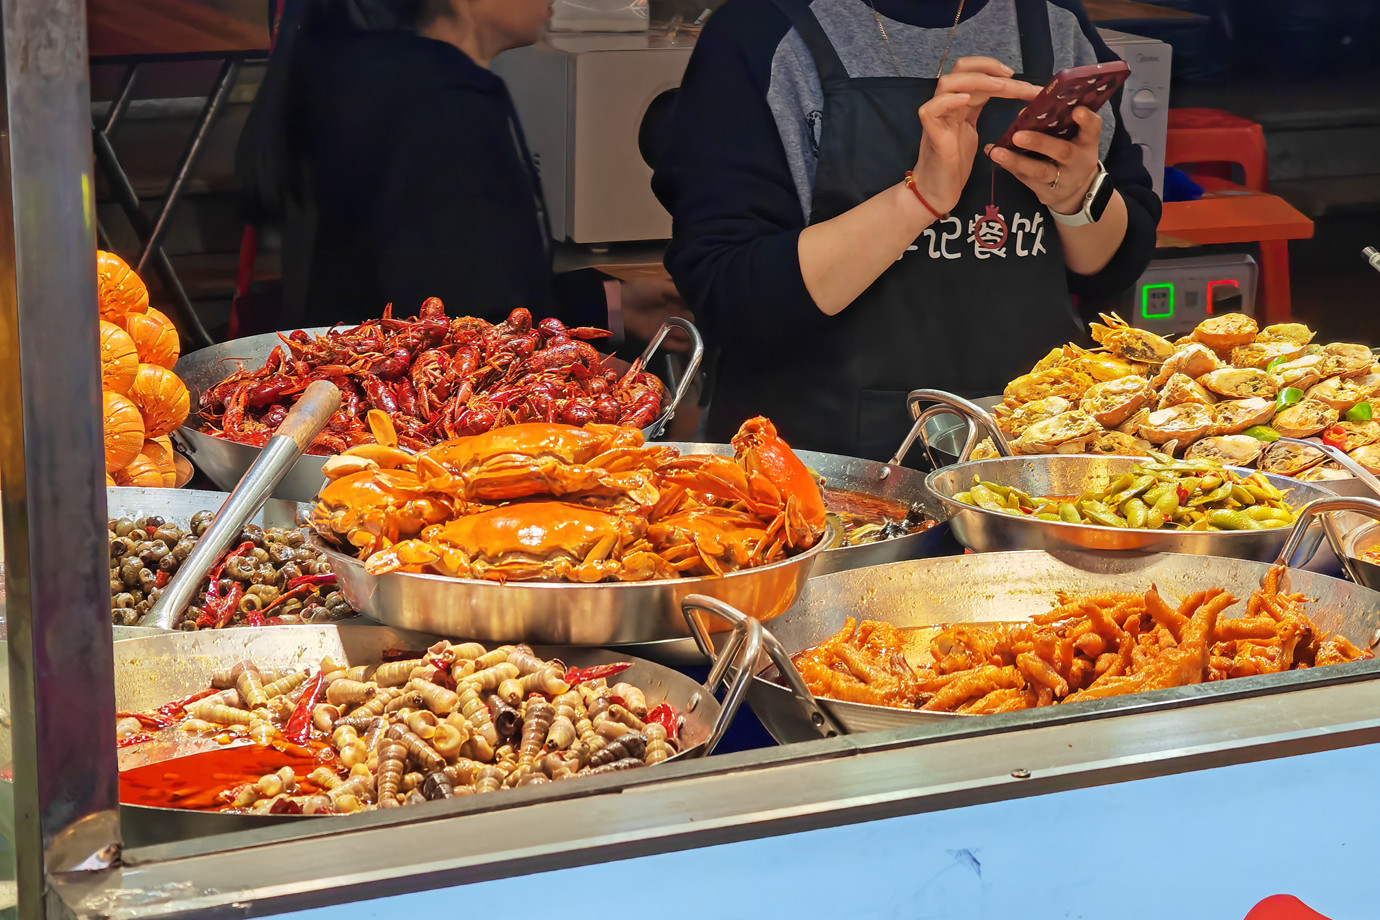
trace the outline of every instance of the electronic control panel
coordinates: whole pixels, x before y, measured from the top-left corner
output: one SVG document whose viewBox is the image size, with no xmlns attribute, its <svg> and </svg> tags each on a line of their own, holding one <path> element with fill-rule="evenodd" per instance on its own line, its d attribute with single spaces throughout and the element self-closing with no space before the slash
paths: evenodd
<svg viewBox="0 0 1380 920">
<path fill-rule="evenodd" d="M 1253 258 L 1248 255 L 1228 254 L 1152 261 L 1146 271 L 1121 301 L 1119 312 L 1132 325 L 1169 336 L 1188 333 L 1200 322 L 1210 316 L 1233 312 L 1255 315 L 1258 268 Z"/>
</svg>

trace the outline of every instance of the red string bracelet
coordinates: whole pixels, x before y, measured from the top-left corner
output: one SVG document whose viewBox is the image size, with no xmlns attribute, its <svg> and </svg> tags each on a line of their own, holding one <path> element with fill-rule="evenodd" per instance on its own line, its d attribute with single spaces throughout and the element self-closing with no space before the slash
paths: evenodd
<svg viewBox="0 0 1380 920">
<path fill-rule="evenodd" d="M 929 204 L 921 194 L 914 180 L 912 171 L 907 171 L 905 175 L 905 183 L 914 194 L 917 199 L 937 220 L 947 220 L 949 216 L 947 213 L 942 214 Z"/>
</svg>

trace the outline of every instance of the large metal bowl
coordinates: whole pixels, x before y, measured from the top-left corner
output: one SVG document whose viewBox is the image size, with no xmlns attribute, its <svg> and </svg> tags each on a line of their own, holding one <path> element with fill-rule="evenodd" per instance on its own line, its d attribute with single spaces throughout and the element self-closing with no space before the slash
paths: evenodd
<svg viewBox="0 0 1380 920">
<path fill-rule="evenodd" d="M 1180 597 L 1211 587 L 1221 587 L 1242 600 L 1224 615 L 1233 618 L 1245 614 L 1245 603 L 1274 563 L 1179 554 L 1119 555 L 1025 551 L 933 558 L 843 572 L 812 579 L 795 607 L 763 626 L 765 646 L 780 667 L 764 659 L 749 691 L 749 703 L 773 736 L 783 744 L 834 734 L 886 729 L 972 717 L 829 700 L 787 688 L 781 675 L 800 680 L 788 658 L 837 634 L 847 618 L 883 620 L 904 628 L 960 623 L 1025 621 L 1056 606 L 1059 591 L 1074 596 L 1116 591 L 1143 593 L 1153 584 L 1166 596 Z M 1323 629 L 1341 634 L 1361 648 L 1375 647 L 1380 619 L 1380 592 L 1339 579 L 1293 568 L 1288 572 L 1288 588 L 1309 598 L 1307 613 Z M 1146 694 L 1132 694 L 1074 706 L 1068 708 L 1089 716 L 1143 705 Z M 1237 681 L 1223 681 L 1193 688 L 1202 699 L 1237 691 Z M 1268 688 L 1287 675 L 1249 678 L 1257 688 Z M 1367 515 L 1380 514 L 1380 504 L 1365 499 Z M 1291 551 L 1311 521 L 1301 519 Z M 1304 517 L 1328 506 L 1318 505 Z M 1334 497 L 1333 503 L 1354 501 Z"/>
<path fill-rule="evenodd" d="M 904 506 L 919 506 L 926 520 L 935 523 L 927 529 L 893 538 L 855 546 L 837 545 L 827 550 L 811 570 L 811 577 L 859 567 L 884 564 L 905 559 L 926 558 L 948 551 L 947 511 L 925 485 L 925 473 L 896 464 L 813 451 L 794 451 L 805 465 L 824 479 L 825 486 L 867 494 Z M 685 455 L 697 454 L 734 455 L 732 445 L 706 442 L 665 442 Z"/>
<path fill-rule="evenodd" d="M 384 649 L 427 649 L 438 637 L 377 626 L 285 626 L 267 630 L 242 628 L 190 633 L 166 632 L 116 642 L 114 649 L 116 708 L 131 711 L 149 709 L 206 688 L 211 672 L 247 658 L 274 669 L 317 667 L 324 656 L 349 665 L 379 663 Z M 706 687 L 672 669 L 624 654 L 598 649 L 537 648 L 536 653 L 578 667 L 632 659 L 634 666 L 618 676 L 643 690 L 650 705 L 668 701 L 683 717 L 681 757 L 700 755 L 732 718 L 732 704 L 724 708 Z M 125 846 L 144 846 L 291 821 L 332 820 L 299 816 L 257 816 L 121 805 L 121 821 Z M 10 764 L 10 735 L 7 726 L 0 726 L 0 764 Z M 0 683 L 0 706 L 8 700 L 8 682 Z"/>
<path fill-rule="evenodd" d="M 1041 549 L 1051 551 L 1105 551 L 1151 553 L 1182 553 L 1271 561 L 1286 541 L 1288 528 L 1231 532 L 1198 532 L 1121 528 L 1045 521 L 1002 513 L 959 502 L 953 496 L 972 487 L 975 478 L 1018 488 L 1033 496 L 1063 496 L 1104 489 L 1145 458 L 1094 455 L 1036 455 L 963 462 L 931 473 L 925 483 L 950 512 L 950 526 L 959 543 L 977 552 Z M 1268 481 L 1282 492 L 1294 508 L 1333 494 L 1321 486 L 1267 474 Z M 1318 532 L 1309 551 L 1322 539 Z"/>
<path fill-rule="evenodd" d="M 590 584 L 555 582 L 500 582 L 397 572 L 378 576 L 367 573 L 362 562 L 326 544 L 317 534 L 308 535 L 310 544 L 325 553 L 340 582 L 341 592 L 356 610 L 380 622 L 400 628 L 486 642 L 517 642 L 575 646 L 642 645 L 686 638 L 689 634 L 679 605 L 688 594 L 707 594 L 750 611 L 761 620 L 780 614 L 794 603 L 818 558 L 839 537 L 832 522 L 819 542 L 805 552 L 775 563 L 721 576 Z"/>
<path fill-rule="evenodd" d="M 173 434 L 183 453 L 220 488 L 228 490 L 234 487 L 262 452 L 260 448 L 220 438 L 202 430 L 197 410 L 201 394 L 242 367 L 255 368 L 264 364 L 275 347 L 284 344 L 279 333 L 269 333 L 234 340 L 192 352 L 179 358 L 174 370 L 190 391 L 193 410 L 186 423 Z M 322 466 L 328 457 L 315 455 L 302 455 L 274 490 L 275 498 L 308 503 L 313 500 L 323 481 Z M 694 325 L 676 318 L 672 323 L 688 331 L 694 343 L 689 365 L 674 393 L 668 394 L 661 416 L 643 432 L 648 439 L 659 437 L 693 380 L 703 354 L 702 341 Z M 324 334 L 332 327 L 314 327 L 303 330 L 312 336 Z M 664 328 L 643 357 L 650 356 L 665 332 Z M 627 363 L 611 357 L 608 363 L 620 369 L 626 369 Z"/>
</svg>

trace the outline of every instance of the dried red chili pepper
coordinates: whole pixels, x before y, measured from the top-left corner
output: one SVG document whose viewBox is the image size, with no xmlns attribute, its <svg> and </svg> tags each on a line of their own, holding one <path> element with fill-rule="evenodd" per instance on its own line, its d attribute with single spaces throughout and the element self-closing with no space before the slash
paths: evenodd
<svg viewBox="0 0 1380 920">
<path fill-rule="evenodd" d="M 183 698 L 166 703 L 158 707 L 156 712 L 171 719 L 179 718 L 183 715 L 186 707 L 192 703 L 210 696 L 218 692 L 215 688 L 208 688 Z"/>
<path fill-rule="evenodd" d="M 583 668 L 570 668 L 564 676 L 564 681 L 572 686 L 581 683 L 602 678 L 607 678 L 633 667 L 633 662 L 614 662 Z"/>
<path fill-rule="evenodd" d="M 133 718 L 139 721 L 144 727 L 159 730 L 173 724 L 177 720 L 170 716 L 162 716 L 156 713 L 144 712 L 116 711 L 116 719 Z"/>
<path fill-rule="evenodd" d="M 160 570 L 155 577 L 154 588 L 161 588 L 165 587 L 171 579 L 170 573 L 165 570 Z"/>
<path fill-rule="evenodd" d="M 217 629 L 224 628 L 231 620 L 245 591 L 244 584 L 236 580 L 231 586 L 229 593 L 218 601 L 220 605 L 213 626 Z"/>
<path fill-rule="evenodd" d="M 331 573 L 323 573 L 325 574 L 306 575 L 291 579 L 285 584 L 285 589 L 289 591 L 302 586 L 321 586 L 333 584 L 337 583 L 337 578 L 335 574 Z"/>
<path fill-rule="evenodd" d="M 677 738 L 679 723 L 679 719 L 673 707 L 668 703 L 663 702 L 649 710 L 643 721 L 648 724 L 656 723 L 662 725 L 666 732 L 669 740 L 673 740 Z"/>
<path fill-rule="evenodd" d="M 213 567 L 201 615 L 197 619 L 198 629 L 213 626 L 219 628 L 229 621 L 229 616 L 224 614 L 223 599 L 219 592 L 219 583 L 224 566 L 229 559 L 244 555 L 255 547 L 253 541 L 245 541 L 226 555 Z M 229 611 L 233 614 L 233 605 Z M 243 589 L 241 584 L 240 589 L 242 595 Z M 238 604 L 238 597 L 234 602 Z"/>
<path fill-rule="evenodd" d="M 137 732 L 123 736 L 117 740 L 117 747 L 121 748 L 153 740 L 154 736 L 145 732 Z"/>
<path fill-rule="evenodd" d="M 320 698 L 324 687 L 324 673 L 318 671 L 306 684 L 283 730 L 284 737 L 289 741 L 296 744 L 306 744 L 310 735 L 312 710 Z"/>
</svg>

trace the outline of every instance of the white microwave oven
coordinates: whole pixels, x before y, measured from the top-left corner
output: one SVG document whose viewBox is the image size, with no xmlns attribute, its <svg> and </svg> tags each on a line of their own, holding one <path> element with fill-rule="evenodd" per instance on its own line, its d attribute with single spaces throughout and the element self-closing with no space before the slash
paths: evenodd
<svg viewBox="0 0 1380 920">
<path fill-rule="evenodd" d="M 507 82 L 540 174 L 555 238 L 583 244 L 669 239 L 672 220 L 651 192 L 653 141 L 660 136 L 693 48 L 693 38 L 686 37 L 673 44 L 655 32 L 628 34 L 552 34 L 533 46 L 506 52 L 493 61 L 493 70 Z M 1161 195 L 1167 125 L 1171 48 L 1158 40 L 1103 30 L 1109 45 L 1131 65 L 1132 74 L 1123 93 L 1121 116 L 1133 141 L 1141 146 L 1157 193 Z"/>
</svg>

